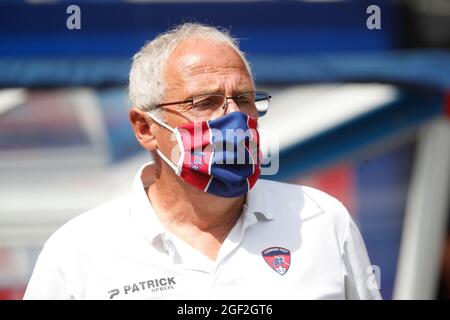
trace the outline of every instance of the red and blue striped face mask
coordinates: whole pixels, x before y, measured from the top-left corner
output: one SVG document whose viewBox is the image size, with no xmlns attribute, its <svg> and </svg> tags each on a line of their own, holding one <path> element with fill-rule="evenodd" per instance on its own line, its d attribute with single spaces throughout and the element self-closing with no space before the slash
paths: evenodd
<svg viewBox="0 0 450 320">
<path fill-rule="evenodd" d="M 159 150 L 156 150 L 159 156 L 185 181 L 203 191 L 219 196 L 228 198 L 241 196 L 248 192 L 253 186 L 260 175 L 261 167 L 261 154 L 259 146 L 259 134 L 257 128 L 257 118 L 250 117 L 242 112 L 232 112 L 217 119 L 198 122 L 192 122 L 176 128 L 171 127 L 153 115 L 149 113 L 154 121 L 174 133 L 180 150 L 177 164 L 175 164 Z"/>
</svg>

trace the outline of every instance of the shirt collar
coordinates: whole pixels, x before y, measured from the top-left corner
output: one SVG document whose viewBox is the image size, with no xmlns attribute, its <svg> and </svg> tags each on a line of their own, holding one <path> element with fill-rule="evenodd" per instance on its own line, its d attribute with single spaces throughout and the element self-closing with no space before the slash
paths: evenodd
<svg viewBox="0 0 450 320">
<path fill-rule="evenodd" d="M 148 242 L 154 243 L 158 237 L 167 233 L 158 218 L 149 200 L 145 189 L 153 183 L 155 179 L 154 162 L 148 162 L 140 167 L 133 181 L 132 189 L 130 197 L 131 202 L 130 207 L 130 215 L 132 222 L 134 225 Z"/>
<path fill-rule="evenodd" d="M 260 216 L 267 220 L 273 220 L 274 216 L 272 210 L 271 202 L 267 200 L 269 199 L 269 195 L 265 194 L 265 190 L 261 183 L 260 184 L 258 180 L 253 187 L 247 194 L 246 199 L 244 206 L 243 211 L 246 212 L 255 214 L 257 217 Z"/>
<path fill-rule="evenodd" d="M 155 173 L 154 162 L 148 162 L 140 167 L 134 179 L 131 193 L 130 216 L 133 224 L 148 242 L 155 243 L 159 237 L 167 237 L 167 233 L 158 218 L 149 200 L 145 189 L 155 181 Z M 243 207 L 242 214 L 247 215 L 253 213 L 258 221 L 261 217 L 266 220 L 273 220 L 274 216 L 272 210 L 271 202 L 266 199 L 270 198 L 265 194 L 263 186 L 257 182 L 247 194 L 245 202 Z"/>
</svg>

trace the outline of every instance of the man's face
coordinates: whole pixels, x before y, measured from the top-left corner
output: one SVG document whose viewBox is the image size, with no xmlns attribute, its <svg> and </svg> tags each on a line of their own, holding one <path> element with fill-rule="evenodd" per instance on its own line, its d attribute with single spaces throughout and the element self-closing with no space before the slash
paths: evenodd
<svg viewBox="0 0 450 320">
<path fill-rule="evenodd" d="M 164 75 L 166 88 L 163 103 L 167 102 L 188 100 L 195 96 L 204 94 L 217 93 L 233 96 L 246 92 L 255 91 L 252 79 L 246 68 L 245 64 L 235 50 L 227 45 L 214 42 L 206 39 L 199 38 L 183 41 L 169 56 Z M 185 106 L 179 105 L 164 107 L 164 121 L 172 127 L 177 127 L 186 123 L 199 120 L 194 117 Z M 158 147 L 164 154 L 171 155 L 175 145 L 171 138 L 171 132 L 159 126 L 153 130 L 158 141 Z M 227 108 L 227 113 L 238 111 L 238 107 L 233 100 L 229 98 Z"/>
</svg>

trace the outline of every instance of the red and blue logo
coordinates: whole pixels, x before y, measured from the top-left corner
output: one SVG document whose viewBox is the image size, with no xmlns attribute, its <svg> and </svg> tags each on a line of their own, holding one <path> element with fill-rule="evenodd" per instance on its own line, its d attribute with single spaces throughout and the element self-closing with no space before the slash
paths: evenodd
<svg viewBox="0 0 450 320">
<path fill-rule="evenodd" d="M 274 270 L 281 275 L 284 275 L 289 270 L 291 258 L 290 251 L 287 249 L 280 247 L 271 247 L 262 251 L 262 255 L 267 264 Z"/>
</svg>

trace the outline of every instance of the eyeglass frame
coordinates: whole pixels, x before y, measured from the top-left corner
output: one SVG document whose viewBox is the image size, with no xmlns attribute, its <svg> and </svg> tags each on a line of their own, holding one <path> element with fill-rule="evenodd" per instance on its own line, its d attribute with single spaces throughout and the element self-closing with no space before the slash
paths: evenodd
<svg viewBox="0 0 450 320">
<path fill-rule="evenodd" d="M 191 103 L 192 110 L 193 108 L 194 110 L 194 105 L 193 103 L 195 99 L 195 98 L 203 96 L 214 95 L 219 95 L 225 97 L 225 102 L 223 106 L 222 105 L 222 109 L 226 109 L 228 99 L 233 99 L 238 106 L 239 108 L 239 104 L 238 100 L 237 102 L 234 100 L 239 98 L 239 96 L 240 96 L 248 94 L 252 94 L 262 93 L 266 95 L 267 97 L 263 99 L 259 100 L 255 100 L 255 102 L 258 101 L 266 100 L 267 99 L 269 103 L 271 101 L 269 100 L 273 97 L 266 92 L 262 91 L 253 91 L 251 92 L 245 92 L 240 94 L 236 96 L 227 96 L 223 94 L 217 93 L 206 94 L 202 94 L 194 96 L 190 99 L 188 99 L 183 101 L 169 102 L 155 105 L 153 106 L 157 108 L 166 106 L 171 105 L 182 104 Z"/>
</svg>

